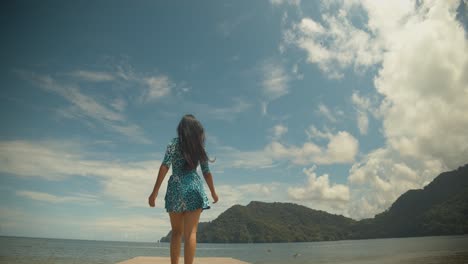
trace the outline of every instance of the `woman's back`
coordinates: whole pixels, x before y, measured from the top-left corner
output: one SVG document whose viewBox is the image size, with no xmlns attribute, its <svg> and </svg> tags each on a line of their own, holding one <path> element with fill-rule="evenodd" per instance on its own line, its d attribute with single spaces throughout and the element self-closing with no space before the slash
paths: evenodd
<svg viewBox="0 0 468 264">
<path fill-rule="evenodd" d="M 196 173 L 196 168 L 191 170 L 186 170 L 186 161 L 183 155 L 180 145 L 180 141 L 178 137 L 171 140 L 167 147 L 166 153 L 164 159 L 162 163 L 163 164 L 169 167 L 172 163 L 172 169 L 173 175 L 178 176 L 182 176 L 189 173 Z M 200 165 L 203 173 L 209 172 L 208 162 L 201 162 Z"/>
</svg>

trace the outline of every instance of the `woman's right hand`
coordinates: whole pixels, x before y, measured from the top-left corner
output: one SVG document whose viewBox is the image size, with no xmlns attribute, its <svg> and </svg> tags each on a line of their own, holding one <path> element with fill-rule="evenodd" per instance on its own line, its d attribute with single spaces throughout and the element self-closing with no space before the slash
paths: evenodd
<svg viewBox="0 0 468 264">
<path fill-rule="evenodd" d="M 157 197 L 157 193 L 153 192 L 152 192 L 148 199 L 148 204 L 149 202 L 150 207 L 155 207 L 155 201 Z"/>
<path fill-rule="evenodd" d="M 213 203 L 217 203 L 218 199 L 218 197 L 216 193 L 212 193 Z"/>
</svg>

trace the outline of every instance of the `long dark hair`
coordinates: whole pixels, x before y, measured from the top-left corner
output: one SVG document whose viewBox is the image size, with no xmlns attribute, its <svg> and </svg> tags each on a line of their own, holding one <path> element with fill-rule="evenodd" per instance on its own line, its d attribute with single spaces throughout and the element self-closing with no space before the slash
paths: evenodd
<svg viewBox="0 0 468 264">
<path fill-rule="evenodd" d="M 190 170 L 196 169 L 199 163 L 209 161 L 207 154 L 204 147 L 205 143 L 205 136 L 204 129 L 200 122 L 191 114 L 185 114 L 182 118 L 178 125 L 177 130 L 179 141 L 181 151 L 186 162 L 185 169 Z"/>
</svg>

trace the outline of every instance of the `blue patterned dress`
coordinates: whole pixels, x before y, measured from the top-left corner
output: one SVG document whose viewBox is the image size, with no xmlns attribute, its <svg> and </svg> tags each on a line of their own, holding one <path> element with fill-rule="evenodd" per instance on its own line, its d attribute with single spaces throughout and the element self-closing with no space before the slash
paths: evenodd
<svg viewBox="0 0 468 264">
<path fill-rule="evenodd" d="M 195 169 L 188 171 L 184 170 L 185 160 L 181 151 L 178 138 L 174 138 L 168 145 L 162 164 L 163 164 L 169 167 L 172 163 L 172 173 L 173 173 L 169 179 L 165 199 L 165 207 L 167 212 L 178 212 L 191 211 L 202 208 L 202 210 L 210 208 L 208 199 L 203 186 L 203 181 Z M 200 164 L 203 174 L 210 172 L 207 161 Z"/>
</svg>

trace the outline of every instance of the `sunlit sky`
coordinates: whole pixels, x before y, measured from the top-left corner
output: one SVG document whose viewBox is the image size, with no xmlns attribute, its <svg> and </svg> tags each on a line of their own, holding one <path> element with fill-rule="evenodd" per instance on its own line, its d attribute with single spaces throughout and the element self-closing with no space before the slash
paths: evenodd
<svg viewBox="0 0 468 264">
<path fill-rule="evenodd" d="M 234 204 L 246 205 L 253 200 L 272 202 L 291 202 L 357 219 L 372 217 L 388 208 L 397 197 L 409 189 L 422 188 L 441 172 L 454 169 L 468 162 L 468 46 L 466 34 L 467 16 L 466 2 L 453 1 L 340 1 L 261 0 L 249 1 L 11 1 L 1 7 L 0 94 L 0 235 L 110 240 L 157 241 L 170 230 L 169 218 L 163 207 L 167 176 L 154 209 L 147 205 L 167 143 L 176 135 L 176 126 L 184 114 L 193 113 L 205 127 L 209 157 L 217 159 L 211 166 L 220 202 L 202 214 L 202 221 L 211 221 Z"/>
</svg>

